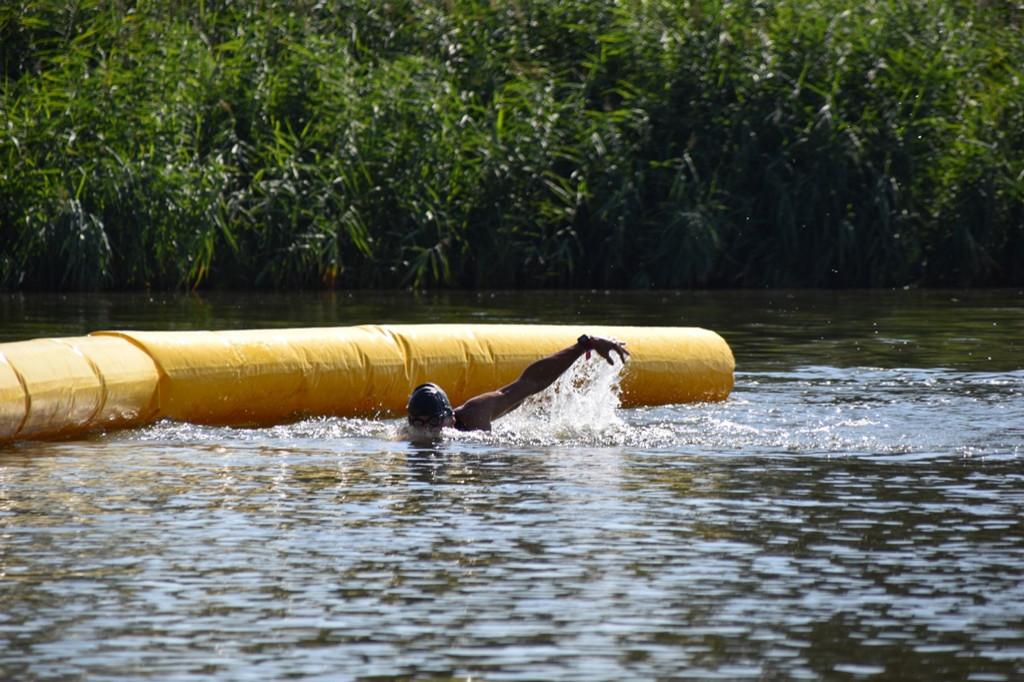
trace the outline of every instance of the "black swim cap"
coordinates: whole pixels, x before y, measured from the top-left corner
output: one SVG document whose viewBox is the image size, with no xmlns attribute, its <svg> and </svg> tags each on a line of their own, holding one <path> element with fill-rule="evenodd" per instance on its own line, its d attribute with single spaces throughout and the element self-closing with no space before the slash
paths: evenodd
<svg viewBox="0 0 1024 682">
<path fill-rule="evenodd" d="M 440 387 L 432 383 L 424 383 L 414 389 L 408 401 L 407 410 L 410 417 L 430 417 L 449 414 L 453 412 L 448 396 Z"/>
</svg>

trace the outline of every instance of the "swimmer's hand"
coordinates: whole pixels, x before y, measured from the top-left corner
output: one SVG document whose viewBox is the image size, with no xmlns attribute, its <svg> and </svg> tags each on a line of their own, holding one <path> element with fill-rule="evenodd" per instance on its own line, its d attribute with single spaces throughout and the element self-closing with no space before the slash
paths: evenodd
<svg viewBox="0 0 1024 682">
<path fill-rule="evenodd" d="M 584 335 L 580 341 L 588 351 L 588 358 L 590 350 L 596 352 L 610 364 L 614 366 L 614 360 L 611 353 L 617 353 L 623 363 L 625 362 L 630 355 L 629 351 L 625 348 L 625 342 L 620 342 L 616 340 L 602 337 Z"/>
</svg>

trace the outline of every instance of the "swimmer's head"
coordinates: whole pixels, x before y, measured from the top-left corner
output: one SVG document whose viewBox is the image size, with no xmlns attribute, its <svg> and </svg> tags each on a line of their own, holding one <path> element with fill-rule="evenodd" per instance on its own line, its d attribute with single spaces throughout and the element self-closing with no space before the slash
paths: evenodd
<svg viewBox="0 0 1024 682">
<path fill-rule="evenodd" d="M 414 388 L 407 405 L 407 419 L 410 426 L 426 430 L 438 431 L 442 428 L 454 425 L 454 413 L 447 395 L 440 387 L 432 383 L 426 383 Z"/>
</svg>

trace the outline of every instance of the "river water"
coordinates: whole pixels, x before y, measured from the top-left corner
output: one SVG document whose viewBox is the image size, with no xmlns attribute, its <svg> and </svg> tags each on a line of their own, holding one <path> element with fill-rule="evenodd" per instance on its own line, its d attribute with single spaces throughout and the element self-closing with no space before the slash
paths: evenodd
<svg viewBox="0 0 1024 682">
<path fill-rule="evenodd" d="M 1024 680 L 1024 293 L 1017 291 L 757 292 L 544 293 L 0 296 L 0 340 L 76 335 L 100 329 L 209 329 L 423 322 L 579 323 L 702 326 L 721 332 L 738 360 L 734 393 L 724 403 L 618 409 L 614 370 L 579 363 L 585 387 L 536 401 L 486 434 L 453 434 L 431 448 L 402 441 L 395 419 L 312 419 L 260 429 L 218 428 L 168 422 L 63 442 L 0 445 L 0 680 L 658 680 Z"/>
</svg>

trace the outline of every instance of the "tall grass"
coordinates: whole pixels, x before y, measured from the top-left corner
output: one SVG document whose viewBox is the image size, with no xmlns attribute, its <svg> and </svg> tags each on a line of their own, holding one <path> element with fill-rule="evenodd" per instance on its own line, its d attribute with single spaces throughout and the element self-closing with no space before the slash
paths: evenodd
<svg viewBox="0 0 1024 682">
<path fill-rule="evenodd" d="M 564 287 L 1009 285 L 1024 279 L 1024 102 L 1024 7 L 1008 0 L 869 0 L 854 6 L 835 0 L 601 0 L 432 1 L 428 0 L 128 2 L 26 0 L 0 8 L 0 288 L 67 289 L 210 287 Z"/>
</svg>

